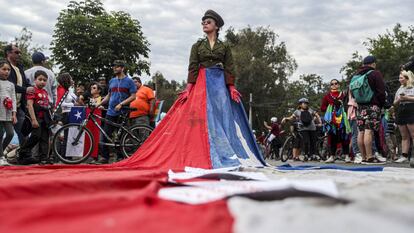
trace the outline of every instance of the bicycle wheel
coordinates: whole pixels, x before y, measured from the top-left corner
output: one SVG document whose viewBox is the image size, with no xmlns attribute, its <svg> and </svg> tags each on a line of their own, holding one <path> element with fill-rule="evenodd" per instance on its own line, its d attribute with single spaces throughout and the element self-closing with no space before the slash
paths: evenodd
<svg viewBox="0 0 414 233">
<path fill-rule="evenodd" d="M 325 160 L 326 160 L 329 155 L 328 141 L 327 136 L 322 136 L 324 137 L 319 138 L 316 145 L 317 145 L 317 149 L 320 159 L 324 161 Z"/>
<path fill-rule="evenodd" d="M 127 158 L 133 155 L 149 136 L 153 130 L 153 128 L 149 126 L 145 125 L 141 125 L 137 124 L 139 125 L 134 125 L 128 128 L 128 132 L 126 130 L 121 138 L 121 143 L 120 145 L 122 154 Z"/>
<path fill-rule="evenodd" d="M 93 149 L 94 141 L 92 134 L 88 129 L 80 124 L 75 123 L 71 123 L 63 126 L 56 132 L 53 138 L 52 144 L 54 153 L 63 163 L 70 164 L 78 164 L 86 160 L 90 155 Z M 89 148 L 85 148 L 85 142 L 89 140 Z"/>
<path fill-rule="evenodd" d="M 285 141 L 280 152 L 280 158 L 282 162 L 286 162 L 288 159 L 292 158 L 293 154 L 293 142 L 294 138 L 293 136 L 289 136 Z"/>
</svg>

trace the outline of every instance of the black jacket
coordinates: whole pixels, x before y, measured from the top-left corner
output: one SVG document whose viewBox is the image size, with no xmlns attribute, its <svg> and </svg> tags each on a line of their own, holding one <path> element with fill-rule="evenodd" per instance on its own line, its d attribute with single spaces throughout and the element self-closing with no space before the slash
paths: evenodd
<svg viewBox="0 0 414 233">
<path fill-rule="evenodd" d="M 29 80 L 27 80 L 27 79 L 24 72 L 23 66 L 19 65 L 17 66 L 20 72 L 22 79 L 22 86 L 18 86 L 17 83 L 17 78 L 15 70 L 12 68 L 10 62 L 7 63 L 10 65 L 11 69 L 8 79 L 8 80 L 14 84 L 16 93 L 20 93 L 22 94 L 20 102 L 21 106 L 20 107 L 24 109 L 26 109 L 26 89 L 31 86 Z"/>
</svg>

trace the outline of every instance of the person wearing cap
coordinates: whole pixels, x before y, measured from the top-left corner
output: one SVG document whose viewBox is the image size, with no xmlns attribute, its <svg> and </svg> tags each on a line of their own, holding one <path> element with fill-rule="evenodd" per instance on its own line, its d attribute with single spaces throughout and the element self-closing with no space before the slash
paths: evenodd
<svg viewBox="0 0 414 233">
<path fill-rule="evenodd" d="M 106 77 L 102 76 L 98 78 L 98 83 L 100 86 L 102 90 L 102 91 L 101 95 L 104 96 L 106 96 L 108 93 L 108 89 L 107 84 Z"/>
<path fill-rule="evenodd" d="M 356 73 L 356 75 L 363 75 L 370 72 L 367 76 L 368 82 L 369 85 L 374 94 L 369 103 L 358 103 L 357 114 L 357 123 L 359 132 L 358 135 L 358 145 L 362 158 L 355 158 L 357 159 L 356 163 L 371 164 L 380 164 L 385 162 L 382 157 L 376 156 L 373 155 L 373 149 L 374 131 L 378 131 L 381 121 L 381 110 L 385 104 L 386 99 L 385 88 L 385 83 L 382 74 L 376 68 L 376 58 L 371 55 L 363 58 L 363 63 Z M 362 159 L 362 161 L 358 160 Z"/>
<path fill-rule="evenodd" d="M 203 32 L 206 33 L 206 38 L 200 39 L 192 46 L 190 55 L 188 71 L 187 86 L 184 92 L 181 93 L 179 100 L 181 101 L 185 101 L 197 80 L 199 74 L 200 68 L 219 67 L 223 69 L 225 82 L 230 93 L 231 98 L 236 102 L 240 102 L 240 94 L 234 87 L 235 82 L 233 57 L 229 45 L 221 41 L 218 37 L 220 28 L 225 24 L 221 16 L 213 10 L 207 10 L 202 18 L 202 22 Z"/>
<path fill-rule="evenodd" d="M 108 93 L 102 101 L 102 102 L 95 107 L 99 107 L 108 103 L 108 109 L 105 117 L 108 121 L 115 122 L 120 122 L 120 117 L 123 112 L 122 108 L 129 105 L 136 98 L 136 94 L 137 90 L 135 83 L 125 73 L 125 62 L 119 60 L 113 61 L 113 69 L 115 77 L 110 80 L 109 85 Z M 101 148 L 102 153 L 102 157 L 97 162 L 101 164 L 108 163 L 109 159 L 109 149 L 106 145 Z M 107 135 L 112 135 L 116 128 L 109 124 L 104 124 L 104 130 Z M 118 159 L 122 159 L 122 155 L 118 154 Z M 107 139 L 104 137 L 104 142 L 108 143 Z"/>
<path fill-rule="evenodd" d="M 31 85 L 34 85 L 34 75 L 36 71 L 40 70 L 44 71 L 47 75 L 47 82 L 45 87 L 43 88 L 47 91 L 49 100 L 50 100 L 51 104 L 55 105 L 57 98 L 57 85 L 54 73 L 49 69 L 48 70 L 45 66 L 47 58 L 42 52 L 33 52 L 32 57 L 33 67 L 25 71 L 25 75 L 30 82 Z"/>
<path fill-rule="evenodd" d="M 15 87 L 17 108 L 17 123 L 13 126 L 18 136 L 19 142 L 21 144 L 24 142 L 25 138 L 21 131 L 27 110 L 26 105 L 26 94 L 30 94 L 34 93 L 34 87 L 31 86 L 30 83 L 26 77 L 23 66 L 20 64 L 21 60 L 21 52 L 17 45 L 11 44 L 4 47 L 4 53 L 7 61 L 11 68 L 10 74 L 9 75 L 8 80 L 13 83 Z"/>
</svg>

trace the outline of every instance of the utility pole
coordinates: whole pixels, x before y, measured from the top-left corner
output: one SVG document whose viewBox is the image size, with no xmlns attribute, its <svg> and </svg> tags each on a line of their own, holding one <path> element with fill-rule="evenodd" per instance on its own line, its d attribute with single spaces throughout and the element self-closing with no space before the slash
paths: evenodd
<svg viewBox="0 0 414 233">
<path fill-rule="evenodd" d="M 249 124 L 252 129 L 252 115 L 253 117 L 252 110 L 252 102 L 253 96 L 252 98 L 252 93 L 250 93 L 249 106 Z"/>
</svg>

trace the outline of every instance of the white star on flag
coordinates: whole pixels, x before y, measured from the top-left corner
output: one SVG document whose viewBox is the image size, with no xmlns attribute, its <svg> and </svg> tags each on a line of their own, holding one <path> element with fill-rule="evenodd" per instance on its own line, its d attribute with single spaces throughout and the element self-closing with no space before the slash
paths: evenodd
<svg viewBox="0 0 414 233">
<path fill-rule="evenodd" d="M 83 117 L 81 115 L 82 113 L 78 111 L 77 112 L 75 115 L 75 116 L 77 119 L 81 119 Z"/>
</svg>

